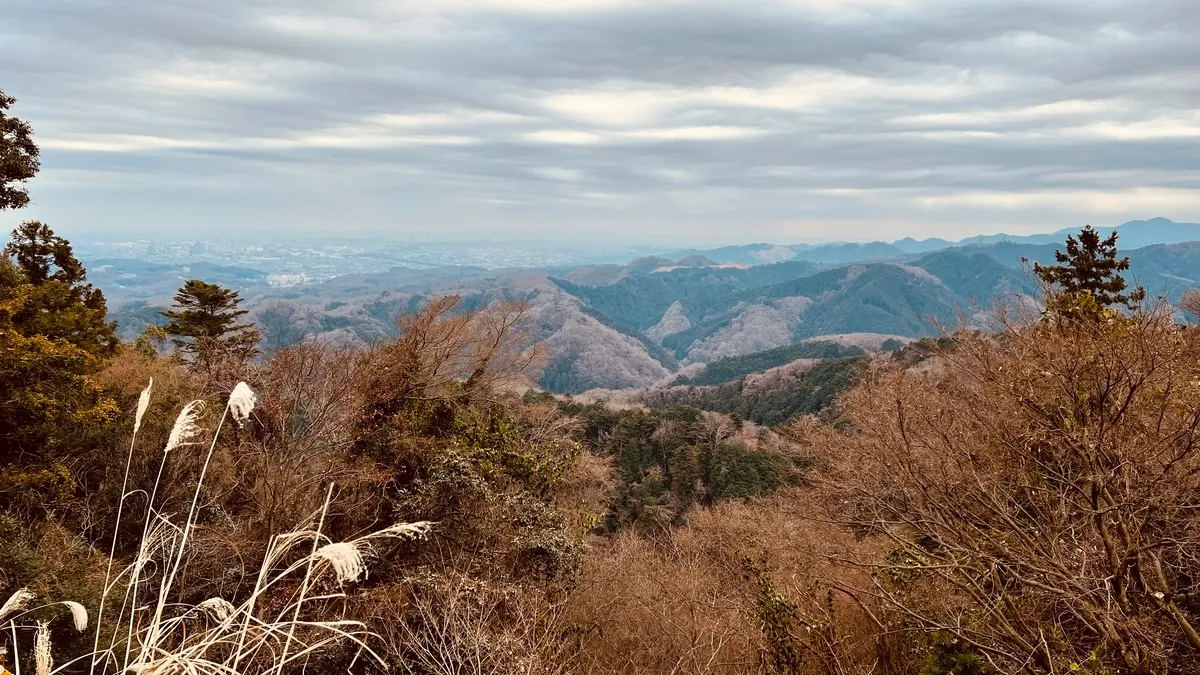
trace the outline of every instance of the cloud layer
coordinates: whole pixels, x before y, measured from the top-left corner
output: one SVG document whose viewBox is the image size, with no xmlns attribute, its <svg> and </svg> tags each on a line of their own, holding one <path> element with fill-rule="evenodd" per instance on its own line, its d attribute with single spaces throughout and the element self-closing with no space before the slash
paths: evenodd
<svg viewBox="0 0 1200 675">
<path fill-rule="evenodd" d="M 691 235 L 704 240 L 860 239 L 1042 229 L 1157 215 L 1200 220 L 1200 27 L 1193 0 L 763 0 L 759 2 L 579 0 L 159 0 L 8 0 L 0 6 L 0 88 L 19 98 L 17 112 L 33 123 L 45 153 L 43 174 L 32 186 L 36 214 L 73 230 L 157 230 L 163 233 L 341 231 L 427 236 L 492 235 L 621 236 L 641 241 Z"/>
</svg>

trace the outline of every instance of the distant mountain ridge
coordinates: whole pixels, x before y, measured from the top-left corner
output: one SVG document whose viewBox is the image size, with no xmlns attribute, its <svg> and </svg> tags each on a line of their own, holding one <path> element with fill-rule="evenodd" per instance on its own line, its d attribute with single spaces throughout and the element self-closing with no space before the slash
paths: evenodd
<svg viewBox="0 0 1200 675">
<path fill-rule="evenodd" d="M 1005 243 L 1038 245 L 1055 244 L 1061 245 L 1069 235 L 1078 233 L 1081 228 L 1063 228 L 1051 233 L 1027 235 L 994 234 L 973 236 L 954 241 L 937 238 L 918 240 L 908 237 L 888 243 L 883 241 L 859 243 L 836 242 L 818 245 L 805 244 L 789 245 L 775 245 L 763 243 L 723 247 L 709 250 L 691 249 L 666 254 L 667 259 L 701 254 L 718 263 L 732 262 L 750 265 L 769 264 L 786 260 L 796 260 L 829 264 L 898 259 L 913 254 L 920 254 L 958 246 Z M 1116 226 L 1095 228 L 1105 236 L 1114 231 L 1119 231 L 1119 245 L 1124 250 L 1131 250 L 1157 244 L 1170 244 L 1200 240 L 1200 223 L 1176 222 L 1164 217 L 1158 217 L 1145 220 L 1134 220 Z"/>
<path fill-rule="evenodd" d="M 557 393 L 662 387 L 676 381 L 685 386 L 718 386 L 723 402 L 730 376 L 751 389 L 772 383 L 790 382 L 813 395 L 827 356 L 796 345 L 807 340 L 857 340 L 870 353 L 882 344 L 936 335 L 959 324 L 988 326 L 986 312 L 997 300 L 1028 306 L 1040 293 L 1023 261 L 1050 263 L 1071 229 L 1059 233 L 1023 237 L 993 236 L 989 242 L 903 239 L 890 243 L 780 246 L 761 244 L 639 258 L 629 263 L 515 270 L 451 267 L 346 275 L 324 282 L 285 287 L 270 287 L 264 273 L 249 268 L 179 264 L 157 265 L 131 260 L 88 261 L 91 278 L 115 301 L 109 304 L 125 338 L 132 339 L 148 324 L 161 322 L 159 311 L 184 278 L 202 278 L 238 289 L 264 336 L 267 351 L 308 340 L 367 345 L 396 335 L 395 319 L 439 295 L 460 294 L 462 309 L 480 308 L 499 298 L 528 300 L 530 337 L 543 343 L 548 360 L 539 384 Z M 1123 253 L 1131 257 L 1128 281 L 1173 299 L 1200 284 L 1200 225 L 1153 219 L 1119 225 Z M 1129 247 L 1148 238 L 1169 239 L 1194 236 L 1194 240 Z M 837 358 L 859 358 L 847 350 Z"/>
</svg>

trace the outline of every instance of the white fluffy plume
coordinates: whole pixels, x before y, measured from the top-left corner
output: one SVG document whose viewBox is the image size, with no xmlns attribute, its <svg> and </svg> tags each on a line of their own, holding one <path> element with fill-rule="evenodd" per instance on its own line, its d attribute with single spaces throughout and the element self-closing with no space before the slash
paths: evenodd
<svg viewBox="0 0 1200 675">
<path fill-rule="evenodd" d="M 62 601 L 61 603 L 69 609 L 72 615 L 74 626 L 77 631 L 82 632 L 86 630 L 89 620 L 88 612 L 82 604 L 72 601 Z"/>
<path fill-rule="evenodd" d="M 361 541 L 365 541 L 376 538 L 418 539 L 422 539 L 428 536 L 435 523 L 428 521 L 421 521 L 410 523 L 401 523 L 395 524 L 377 532 L 370 534 L 362 538 Z"/>
<path fill-rule="evenodd" d="M 24 588 L 14 592 L 0 607 L 0 621 L 11 615 L 21 611 L 27 608 L 29 603 L 37 596 L 33 593 Z"/>
<path fill-rule="evenodd" d="M 195 422 L 204 408 L 204 402 L 200 400 L 195 400 L 185 405 L 181 411 L 170 433 L 164 452 L 169 452 L 183 445 L 194 443 L 201 430 Z"/>
<path fill-rule="evenodd" d="M 142 422 L 144 415 L 148 408 L 152 386 L 153 386 L 153 378 L 150 378 L 148 386 L 140 393 L 137 405 L 133 430 L 134 435 L 136 435 Z"/>
<path fill-rule="evenodd" d="M 364 576 L 367 571 L 362 553 L 356 544 L 351 542 L 340 542 L 328 544 L 319 548 L 315 554 L 317 558 L 322 559 L 330 563 L 340 583 L 356 581 Z"/>
<path fill-rule="evenodd" d="M 53 663 L 51 653 L 50 630 L 48 626 L 48 622 L 41 621 L 38 625 L 35 641 L 34 655 L 37 675 L 49 675 L 53 667 Z"/>
<path fill-rule="evenodd" d="M 223 621 L 231 617 L 237 610 L 230 601 L 220 597 L 214 597 L 203 601 L 195 607 L 218 621 Z"/>
<path fill-rule="evenodd" d="M 257 397 L 251 388 L 244 382 L 239 382 L 235 387 L 231 393 L 229 401 L 229 408 L 234 419 L 240 424 L 248 420 L 250 414 L 258 401 Z"/>
</svg>

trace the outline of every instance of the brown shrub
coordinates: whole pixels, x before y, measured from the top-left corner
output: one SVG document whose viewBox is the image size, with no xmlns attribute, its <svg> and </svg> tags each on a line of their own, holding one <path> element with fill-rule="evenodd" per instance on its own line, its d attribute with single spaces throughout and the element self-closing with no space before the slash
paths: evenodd
<svg viewBox="0 0 1200 675">
<path fill-rule="evenodd" d="M 795 607 L 786 638 L 803 660 L 802 673 L 891 672 L 894 646 L 862 607 L 842 590 L 866 582 L 867 574 L 835 564 L 837 557 L 872 555 L 874 545 L 857 541 L 843 529 L 807 519 L 809 496 L 798 490 L 756 505 L 730 502 L 691 514 L 686 525 L 668 530 L 657 541 L 624 532 L 598 544 L 586 562 L 582 579 L 565 607 L 564 617 L 577 641 L 578 673 L 724 673 L 771 672 L 767 618 L 762 611 L 762 588 L 754 570 L 765 571 L 778 598 Z"/>
<path fill-rule="evenodd" d="M 1199 648 L 1200 526 L 1195 507 L 1200 481 L 1200 332 L 1176 327 L 1165 310 L 1127 317 L 1109 316 L 1097 321 L 1046 322 L 993 335 L 959 334 L 942 356 L 944 367 L 922 376 L 887 365 L 878 366 L 841 400 L 849 430 L 807 427 L 794 435 L 821 448 L 832 470 L 822 486 L 836 516 L 892 548 L 887 562 L 858 560 L 878 573 L 864 589 L 889 606 L 910 628 L 947 635 L 998 670 L 1064 672 L 1083 664 L 1121 672 L 1162 673 L 1194 661 Z"/>
</svg>

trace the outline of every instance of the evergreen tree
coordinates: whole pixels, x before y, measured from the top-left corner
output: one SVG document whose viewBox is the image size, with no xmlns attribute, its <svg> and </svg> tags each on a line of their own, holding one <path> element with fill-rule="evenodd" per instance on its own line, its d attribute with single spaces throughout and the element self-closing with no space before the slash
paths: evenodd
<svg viewBox="0 0 1200 675">
<path fill-rule="evenodd" d="M 0 210 L 20 208 L 26 205 L 29 199 L 24 183 L 35 175 L 39 169 L 39 151 L 32 138 L 32 130 L 30 125 L 18 118 L 9 116 L 6 112 L 16 100 L 0 91 Z"/>
<path fill-rule="evenodd" d="M 104 357 L 115 348 L 114 324 L 104 323 L 104 301 L 99 292 L 82 283 L 83 269 L 67 252 L 61 259 L 74 272 L 56 277 L 57 271 L 30 279 L 24 265 L 11 259 L 28 252 L 18 237 L 0 258 L 0 478 L 0 509 L 24 511 L 56 507 L 73 492 L 73 478 L 67 468 L 71 458 L 90 447 L 91 440 L 102 434 L 117 413 L 116 403 L 106 396 L 94 376 L 104 366 Z M 25 262 L 36 257 L 24 256 Z"/>
<path fill-rule="evenodd" d="M 117 347 L 116 323 L 106 321 L 107 309 L 103 293 L 86 281 L 86 269 L 74 256 L 70 243 L 39 221 L 26 221 L 13 231 L 11 240 L 4 250 L 5 257 L 13 261 L 24 289 L 21 307 L 16 309 L 10 319 L 14 329 L 27 336 L 39 335 L 54 340 L 62 340 L 95 356 L 101 357 L 111 355 Z M 9 280 L 18 278 L 10 275 Z"/>
<path fill-rule="evenodd" d="M 54 508 L 72 495 L 74 480 L 66 467 L 71 457 L 88 446 L 88 438 L 104 429 L 117 413 L 116 406 L 92 377 L 116 347 L 115 324 L 106 322 L 106 306 L 102 293 L 86 282 L 86 273 L 67 241 L 36 220 L 19 225 L 0 255 L 0 511 L 27 511 Z M 0 91 L 0 211 L 24 207 L 30 201 L 24 185 L 39 169 L 37 145 L 33 143 L 31 126 L 19 119 L 5 114 L 15 100 Z"/>
<path fill-rule="evenodd" d="M 1097 231 L 1089 225 L 1084 227 L 1077 238 L 1069 235 L 1066 242 L 1066 252 L 1056 250 L 1055 254 L 1058 265 L 1034 264 L 1034 272 L 1045 283 L 1060 290 L 1057 309 L 1070 313 L 1103 311 L 1119 304 L 1129 305 L 1138 303 L 1145 298 L 1145 290 L 1139 287 L 1126 294 L 1127 283 L 1120 273 L 1129 269 L 1130 261 L 1128 257 L 1118 259 L 1117 243 L 1118 235 L 1116 231 L 1103 240 Z"/>
<path fill-rule="evenodd" d="M 261 337 L 251 324 L 237 323 L 248 312 L 238 307 L 240 299 L 237 291 L 194 279 L 186 281 L 174 298 L 176 304 L 172 310 L 162 313 L 169 321 L 164 330 L 174 337 L 173 342 L 180 351 L 191 356 L 193 364 L 208 372 L 216 359 L 231 358 L 244 362 L 258 354 L 257 347 Z"/>
</svg>

